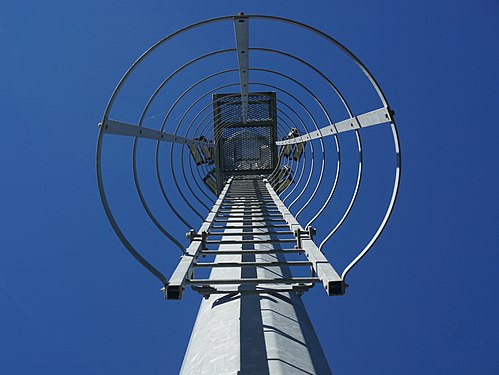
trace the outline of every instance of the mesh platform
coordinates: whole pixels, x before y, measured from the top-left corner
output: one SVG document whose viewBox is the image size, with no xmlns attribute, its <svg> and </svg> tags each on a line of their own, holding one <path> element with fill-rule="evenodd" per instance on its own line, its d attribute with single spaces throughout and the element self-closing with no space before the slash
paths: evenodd
<svg viewBox="0 0 499 375">
<path fill-rule="evenodd" d="M 248 103 L 247 123 L 243 123 L 241 94 L 213 94 L 214 121 L 214 127 L 216 143 L 217 187 L 221 187 L 229 177 L 241 178 L 246 175 L 266 175 L 271 173 L 277 164 L 277 147 L 275 143 L 277 135 L 276 108 L 276 94 L 272 92 L 250 93 Z"/>
</svg>

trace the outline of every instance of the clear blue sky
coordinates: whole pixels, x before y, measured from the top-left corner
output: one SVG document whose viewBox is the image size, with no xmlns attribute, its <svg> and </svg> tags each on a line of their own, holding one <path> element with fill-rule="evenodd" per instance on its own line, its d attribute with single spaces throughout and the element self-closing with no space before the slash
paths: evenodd
<svg viewBox="0 0 499 375">
<path fill-rule="evenodd" d="M 499 16 L 498 1 L 356 1 L 91 1 L 80 2 L 46 1 L 0 2 L 0 113 L 2 124 L 0 143 L 1 170 L 0 303 L 0 374 L 177 374 L 201 298 L 190 291 L 180 303 L 163 301 L 157 281 L 136 264 L 116 237 L 103 212 L 96 187 L 94 159 L 97 126 L 111 92 L 128 66 L 151 44 L 180 27 L 209 17 L 247 12 L 277 15 L 303 21 L 332 35 L 356 53 L 375 75 L 395 110 L 403 148 L 404 171 L 400 197 L 389 226 L 363 264 L 351 274 L 349 292 L 342 298 L 329 298 L 315 290 L 304 298 L 333 371 L 337 374 L 499 374 L 499 333 L 498 158 Z"/>
</svg>

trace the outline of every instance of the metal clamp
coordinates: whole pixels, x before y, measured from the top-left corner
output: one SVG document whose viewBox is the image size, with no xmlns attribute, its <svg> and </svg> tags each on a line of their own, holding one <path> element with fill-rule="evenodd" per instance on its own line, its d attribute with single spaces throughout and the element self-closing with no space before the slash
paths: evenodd
<svg viewBox="0 0 499 375">
<path fill-rule="evenodd" d="M 186 238 L 189 239 L 190 243 L 191 243 L 196 240 L 201 240 L 202 244 L 201 250 L 207 250 L 207 240 L 208 234 L 206 231 L 202 231 L 201 234 L 196 233 L 193 229 L 190 229 L 186 234 Z"/>
<path fill-rule="evenodd" d="M 308 237 L 308 239 L 312 240 L 316 233 L 316 229 L 310 226 L 308 226 L 305 230 L 301 230 L 300 228 L 295 229 L 294 231 L 294 235 L 296 239 L 296 242 L 295 249 L 301 249 L 302 247 L 302 235 L 304 235 Z"/>
</svg>

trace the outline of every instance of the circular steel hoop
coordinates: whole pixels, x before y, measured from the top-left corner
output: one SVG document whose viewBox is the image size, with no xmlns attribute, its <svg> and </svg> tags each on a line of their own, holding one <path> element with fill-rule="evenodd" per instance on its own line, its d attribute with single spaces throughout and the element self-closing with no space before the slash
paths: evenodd
<svg viewBox="0 0 499 375">
<path fill-rule="evenodd" d="M 207 134 L 206 131 L 207 127 L 212 125 L 205 121 L 211 118 L 209 116 L 210 114 L 214 115 L 213 110 L 203 117 L 194 130 L 192 138 L 196 138 L 198 134 L 201 135 Z M 291 128 L 283 118 L 279 114 L 280 113 L 286 117 L 288 117 L 288 120 L 293 123 L 293 122 L 286 113 L 281 111 L 277 113 L 277 130 L 281 132 L 281 134 L 287 133 L 281 129 L 283 129 L 282 123 L 287 127 L 289 132 Z M 224 85 L 209 91 L 209 92 L 199 97 L 195 102 L 202 100 L 203 97 L 217 91 L 220 91 L 222 87 L 228 87 L 239 86 L 239 82 L 234 84 Z M 184 164 L 186 160 L 189 160 L 189 168 L 191 172 L 191 175 L 195 183 L 199 189 L 199 184 L 196 178 L 193 174 L 192 167 L 192 158 L 186 157 L 182 157 L 182 164 Z M 190 129 L 206 107 L 198 112 L 189 125 L 185 134 L 185 135 L 189 134 Z M 184 155 L 184 150 L 186 153 L 185 146 L 186 145 L 182 145 L 182 155 Z M 196 169 L 199 178 L 202 178 L 200 174 L 198 169 Z M 213 119 L 220 119 L 220 116 L 213 116 Z M 201 190 L 205 196 L 209 197 L 202 190 Z M 184 174 L 184 179 L 187 180 L 185 176 Z M 204 173 L 207 173 L 206 169 Z M 202 124 L 204 126 L 201 128 Z"/>
<path fill-rule="evenodd" d="M 302 120 L 300 115 L 290 106 L 285 102 L 279 99 L 275 99 L 275 100 L 283 105 L 287 108 L 294 113 L 294 114 L 300 121 L 302 125 L 306 130 L 308 133 L 308 129 L 306 125 L 306 122 Z M 256 84 L 264 86 L 270 86 L 266 84 L 262 83 L 255 82 L 250 84 Z M 213 115 L 213 111 L 212 111 L 206 115 L 202 121 L 204 121 L 209 115 Z M 169 170 L 173 171 L 172 162 L 172 158 L 170 158 L 170 163 L 171 169 Z M 282 89 L 276 86 L 271 86 L 284 92 Z M 166 122 L 166 119 L 164 119 L 163 121 L 162 130 Z M 203 110 L 210 106 L 211 106 L 211 104 L 207 104 L 203 109 Z M 217 139 L 217 135 L 215 133 L 215 140 Z M 159 141 L 157 144 L 157 150 L 159 146 Z M 313 170 L 313 165 L 311 168 L 311 174 Z M 177 131 L 173 134 L 177 135 Z M 313 145 L 311 145 L 312 151 L 313 149 Z M 178 190 L 179 188 L 177 183 L 177 185 L 176 184 Z M 221 72 L 219 73 L 224 73 L 225 71 Z M 173 145 L 170 146 L 173 148 Z M 159 157 L 156 159 L 159 160 Z M 156 167 L 159 169 L 159 166 Z M 232 95 L 236 95 L 238 94 L 234 94 Z M 162 184 L 162 182 L 158 183 Z M 279 111 L 281 111 L 280 108 Z"/>
<path fill-rule="evenodd" d="M 157 95 L 173 77 L 189 66 L 204 59 L 212 56 L 235 51 L 235 49 L 222 49 L 205 54 L 197 57 L 184 64 L 167 77 L 158 87 L 154 92 L 146 104 L 139 121 L 138 126 L 141 126 L 146 113 L 152 102 Z M 351 116 L 351 111 L 346 101 L 341 93 L 333 83 L 321 72 L 313 65 L 294 55 L 278 50 L 266 48 L 250 48 L 250 50 L 254 50 L 267 52 L 282 55 L 295 60 L 311 69 L 321 76 L 337 94 L 347 111 Z M 136 167 L 136 150 L 138 138 L 135 138 L 133 151 L 134 155 L 133 158 L 134 178 L 138 194 L 142 204 L 153 222 L 163 233 L 183 250 L 179 242 L 172 238 L 166 230 L 159 223 L 150 210 L 146 203 L 141 191 L 137 176 Z M 161 130 L 163 130 L 167 119 L 172 110 L 182 97 L 186 95 L 189 91 L 201 83 L 220 74 L 236 71 L 238 69 L 229 69 L 223 71 L 208 75 L 192 85 L 178 97 L 168 111 L 162 126 Z M 306 86 L 289 76 L 278 72 L 259 68 L 254 68 L 250 70 L 265 71 L 280 75 L 288 79 L 293 81 L 302 87 L 313 96 L 316 101 L 321 107 L 328 119 L 329 123 L 333 123 L 327 111 L 320 101 Z M 334 193 L 337 185 L 339 174 L 340 163 L 338 160 L 336 175 L 334 180 L 335 182 L 326 201 L 307 225 L 308 227 L 318 217 L 327 206 Z M 190 184 L 186 185 L 198 202 L 200 202 L 208 211 L 209 209 L 198 197 L 192 190 Z M 334 134 L 338 158 L 340 160 L 338 137 Z M 179 216 L 178 211 L 171 207 L 175 215 Z M 165 196 L 166 203 L 171 206 L 170 200 Z M 201 99 L 199 98 L 191 104 L 190 108 Z M 185 178 L 184 165 L 182 162 L 182 171 Z M 194 179 L 195 184 L 199 187 L 198 180 Z M 341 225 L 344 220 L 342 220 L 335 230 Z M 177 130 L 181 122 L 185 114 L 177 126 Z M 334 229 L 328 237 L 335 233 Z M 320 184 L 314 189 L 318 190 Z M 201 190 L 208 199 L 210 198 Z M 178 217 L 184 222 L 183 217 Z M 360 143 L 358 148 L 362 149 Z M 344 217 L 348 216 L 348 211 Z M 356 194 L 353 195 L 355 200 Z M 188 201 L 185 202 L 190 206 Z M 323 155 L 323 163 L 325 156 Z M 201 216 L 197 211 L 197 215 Z M 176 129 L 175 134 L 178 134 Z M 182 145 L 183 150 L 185 145 Z M 293 189 L 290 194 L 295 190 Z M 314 193 L 310 196 L 313 197 Z M 301 209 L 297 215 L 301 212 Z"/>
<path fill-rule="evenodd" d="M 332 122 L 327 111 L 319 99 L 303 84 L 289 76 L 272 70 L 259 68 L 250 68 L 249 70 L 266 72 L 284 77 L 292 81 L 307 91 L 316 101 L 319 105 L 326 116 L 329 122 Z M 325 163 L 325 153 L 322 139 L 320 139 L 321 144 L 322 158 L 321 169 L 318 183 L 317 183 L 315 188 L 306 204 L 301 208 L 297 215 L 308 205 L 314 196 L 315 193 L 321 185 Z M 287 94 L 300 104 L 300 105 L 308 114 L 311 118 L 316 130 L 318 130 L 317 124 L 312 114 L 311 114 L 303 103 L 287 91 L 278 86 L 265 85 L 260 83 L 260 85 L 274 88 Z M 184 113 L 175 130 L 175 136 L 187 112 L 199 100 L 195 100 L 191 105 Z M 172 173 L 174 174 L 173 164 L 173 146 L 172 144 L 170 156 L 170 164 Z M 184 201 L 186 199 L 179 189 L 176 179 L 174 175 L 175 184 Z M 339 169 L 337 172 L 336 180 L 338 177 Z M 166 116 L 163 123 L 164 125 L 166 122 Z M 205 108 L 211 105 L 209 103 Z M 337 151 L 339 154 L 339 150 L 337 146 Z M 217 136 L 215 134 L 215 141 Z"/>
<path fill-rule="evenodd" d="M 101 165 L 104 131 L 104 126 L 100 126 L 97 140 L 96 163 L 97 182 L 102 203 L 106 214 L 114 230 L 126 248 L 138 261 L 165 285 L 167 281 L 165 276 L 140 255 L 127 239 L 118 225 L 109 205 L 105 192 Z M 351 270 L 369 251 L 380 236 L 386 225 L 392 213 L 399 191 L 401 171 L 401 160 L 400 143 L 395 121 L 391 115 L 390 123 L 396 158 L 395 174 L 390 201 L 380 224 L 372 237 L 360 253 L 344 270 L 341 277 L 344 279 Z M 384 107 L 392 114 L 387 100 L 379 85 L 366 67 L 350 50 L 333 38 L 317 29 L 300 22 L 281 17 L 255 14 L 245 16 L 248 18 L 279 22 L 298 27 L 315 34 L 336 46 L 353 61 L 371 83 Z M 106 124 L 111 110 L 121 89 L 138 65 L 148 56 L 162 45 L 180 35 L 199 27 L 221 22 L 234 20 L 234 16 L 222 16 L 195 23 L 185 27 L 165 37 L 152 46 L 134 62 L 121 79 L 112 94 L 106 107 L 101 124 Z M 355 130 L 359 152 L 359 165 L 357 181 L 351 200 L 342 218 L 321 243 L 320 248 L 333 236 L 346 219 L 352 208 L 358 194 L 362 173 L 362 145 L 359 132 Z M 179 247 L 183 249 L 182 245 L 157 221 L 148 206 L 140 188 L 136 168 L 136 158 L 137 136 L 134 140 L 133 158 L 134 180 L 140 201 L 148 215 L 159 230 Z M 320 187 L 324 170 L 324 145 L 321 137 L 319 138 L 321 143 L 322 159 L 319 181 L 309 198 L 296 214 L 297 218 L 303 210 L 307 207 Z M 309 223 L 310 224 L 318 217 L 329 203 L 334 193 L 339 174 L 340 157 L 339 144 L 336 137 L 338 160 L 337 173 L 330 193 L 320 211 L 316 213 Z M 304 194 L 309 184 L 314 168 L 314 154 L 312 149 L 311 167 L 309 176 L 302 190 L 289 206 L 290 207 Z M 197 212 L 186 200 L 174 176 L 174 181 L 178 191 L 189 207 Z M 140 127 L 152 99 L 145 108 L 141 117 Z M 344 100 L 344 105 L 351 117 L 353 116 L 348 106 Z M 184 179 L 187 183 L 183 161 L 182 164 L 182 171 Z M 298 185 L 297 183 L 294 188 L 286 197 L 287 198 L 292 194 Z M 176 211 L 164 194 L 172 211 Z M 195 61 L 202 60 L 206 55 L 194 59 Z M 156 165 L 158 165 L 158 152 L 156 152 Z M 291 94 L 290 96 L 298 102 L 301 102 Z M 278 87 L 266 84 L 260 84 L 269 87 Z M 220 52 L 213 52 L 207 55 L 213 55 Z M 343 100 L 341 94 L 337 91 L 338 96 Z M 319 130 L 316 123 L 312 120 L 317 130 Z M 173 145 L 171 145 L 171 156 L 173 151 Z M 181 153 L 184 154 L 184 145 Z M 312 116 L 305 107 L 307 113 Z M 260 47 L 262 51 L 267 50 Z M 337 90 L 333 84 L 333 89 Z M 198 199 L 195 193 L 191 191 Z"/>
<path fill-rule="evenodd" d="M 211 90 L 195 99 L 189 107 L 185 110 L 180 119 L 175 130 L 174 135 L 177 135 L 179 128 L 189 111 L 199 102 L 208 95 L 212 93 L 231 86 L 238 86 L 240 83 L 231 83 L 233 84 L 223 85 Z M 182 174 L 189 190 L 198 201 L 209 211 L 209 209 L 191 189 L 189 181 L 186 179 L 184 163 L 187 158 L 182 157 L 181 162 Z M 194 123 L 204 110 L 210 107 L 211 103 L 201 109 L 195 116 L 188 126 L 183 136 L 187 137 L 191 128 Z M 172 172 L 177 190 L 181 193 L 180 188 L 177 182 L 173 167 L 173 144 L 170 145 L 170 169 Z M 201 122 L 195 130 L 192 138 L 196 138 L 197 130 L 202 123 L 212 115 L 213 118 L 218 118 L 216 117 L 213 110 L 208 113 L 202 118 Z M 181 155 L 184 155 L 185 148 L 185 144 L 182 144 Z M 223 71 L 213 74 L 213 76 L 234 70 L 230 70 L 228 71 Z M 157 142 L 157 151 L 159 154 L 159 142 Z M 163 122 L 165 124 L 167 120 L 168 113 Z M 187 93 L 193 86 L 187 90 L 182 95 Z M 171 109 L 178 102 L 176 101 Z M 197 181 L 194 178 L 194 180 L 197 185 Z M 182 198 L 186 199 L 182 194 Z"/>
</svg>

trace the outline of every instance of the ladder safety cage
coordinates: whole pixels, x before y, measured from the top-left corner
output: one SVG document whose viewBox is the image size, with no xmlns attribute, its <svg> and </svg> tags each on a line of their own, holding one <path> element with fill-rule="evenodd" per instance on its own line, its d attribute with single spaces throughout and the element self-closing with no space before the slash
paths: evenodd
<svg viewBox="0 0 499 375">
<path fill-rule="evenodd" d="M 160 281 L 166 299 L 179 300 L 188 287 L 207 298 L 216 294 L 255 294 L 279 292 L 302 294 L 317 284 L 322 284 L 327 294 L 333 296 L 345 294 L 347 274 L 369 251 L 382 233 L 393 211 L 399 189 L 401 169 L 401 153 L 394 113 L 380 87 L 365 65 L 350 51 L 334 38 L 306 24 L 277 16 L 239 14 L 208 19 L 183 28 L 158 41 L 133 63 L 118 84 L 109 101 L 99 127 L 96 157 L 97 181 L 104 210 L 116 234 L 130 254 Z M 389 127 L 394 153 L 394 177 L 389 202 L 374 233 L 367 233 L 365 245 L 340 273 L 336 271 L 329 258 L 328 245 L 358 204 L 358 194 L 363 181 L 364 155 L 362 139 L 364 128 Z M 154 228 L 183 253 L 169 278 L 136 248 L 121 227 L 115 211 L 111 207 L 104 182 L 102 162 L 106 137 L 132 140 L 132 162 L 133 182 L 141 205 Z M 141 63 L 182 35 L 223 23 L 232 24 L 234 44 L 228 48 L 216 46 L 188 59 L 161 79 L 134 121 L 125 121 L 114 108 L 123 104 L 120 95 Z M 351 61 L 372 90 L 377 105 L 370 111 L 355 111 L 354 98 L 347 98 L 334 83 L 332 72 L 310 61 L 312 57 L 269 46 L 251 44 L 250 28 L 275 23 L 301 31 L 309 37 L 319 38 Z M 318 234 L 312 225 L 331 206 L 341 179 L 342 157 L 339 138 L 348 132 L 355 139 L 358 155 L 355 185 L 337 221 L 319 229 Z M 175 86 L 172 82 L 194 67 L 206 69 L 205 75 L 196 82 L 185 82 L 185 90 L 168 100 L 166 113 L 155 129 L 148 120 L 162 93 Z M 138 154 L 143 146 L 154 144 L 154 177 L 165 206 L 153 205 L 142 184 Z M 274 71 L 258 59 L 261 54 L 293 62 L 310 73 L 310 77 L 295 75 L 280 64 Z M 217 71 L 210 59 L 236 54 L 233 67 Z M 331 94 L 341 104 L 344 116 L 329 107 L 327 99 Z M 167 209 L 166 217 L 177 222 L 176 226 L 159 219 L 156 210 Z M 313 85 L 312 77 L 329 90 L 325 95 Z M 181 241 L 178 226 L 187 230 L 187 240 Z M 297 220 L 306 214 L 312 217 L 304 226 Z M 326 153 L 335 153 L 336 159 L 327 160 Z M 182 104 L 187 108 L 174 118 Z M 258 73 L 258 80 L 252 80 L 253 72 Z"/>
</svg>

